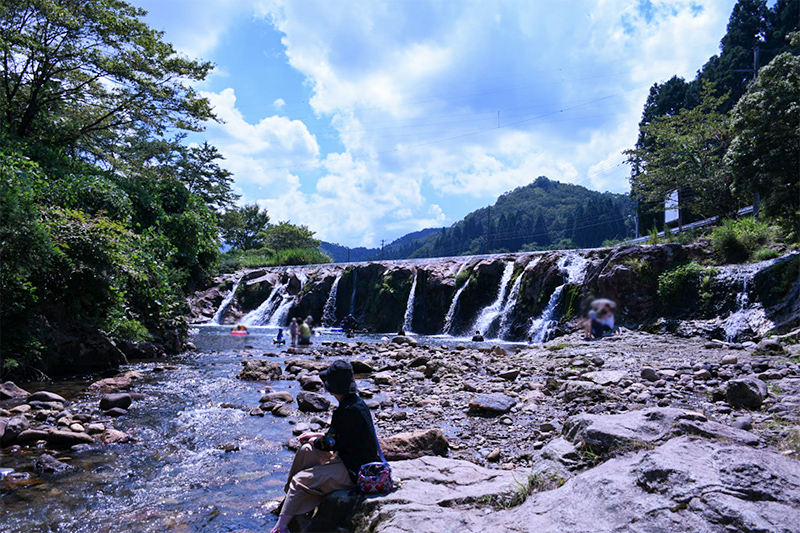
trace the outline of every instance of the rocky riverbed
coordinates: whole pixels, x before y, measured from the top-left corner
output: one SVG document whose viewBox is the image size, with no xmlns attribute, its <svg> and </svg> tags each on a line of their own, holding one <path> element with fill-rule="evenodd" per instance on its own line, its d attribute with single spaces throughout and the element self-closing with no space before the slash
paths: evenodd
<svg viewBox="0 0 800 533">
<path fill-rule="evenodd" d="M 116 376 L 88 382 L 70 399 L 38 392 L 31 396 L 7 383 L 0 416 L 3 444 L 0 496 L 7 505 L 10 531 L 46 531 L 54 526 L 88 532 L 90 522 L 108 524 L 98 530 L 112 532 L 113 516 L 139 517 L 141 523 L 124 531 L 202 530 L 207 531 L 259 531 L 271 527 L 272 518 L 265 510 L 270 497 L 278 496 L 295 443 L 291 435 L 326 427 L 334 401 L 322 389 L 317 373 L 337 357 L 352 361 L 357 372 L 360 390 L 373 411 L 387 455 L 404 485 L 389 497 L 355 501 L 345 493 L 331 496 L 305 530 L 438 531 L 487 531 L 494 523 L 509 531 L 550 530 L 573 531 L 597 530 L 746 531 L 792 531 L 800 501 L 800 346 L 771 340 L 740 344 L 628 331 L 619 336 L 588 342 L 575 333 L 541 345 L 466 343 L 430 337 L 403 337 L 347 342 L 327 335 L 305 350 L 268 346 L 270 335 L 235 341 L 221 331 L 195 355 L 137 365 Z M 67 517 L 62 508 L 80 509 Z"/>
</svg>

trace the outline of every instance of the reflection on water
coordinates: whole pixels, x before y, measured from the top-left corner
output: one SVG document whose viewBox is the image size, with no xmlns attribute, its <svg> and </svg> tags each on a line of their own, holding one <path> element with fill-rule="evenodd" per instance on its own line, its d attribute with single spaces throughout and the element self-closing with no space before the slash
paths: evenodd
<svg viewBox="0 0 800 533">
<path fill-rule="evenodd" d="M 226 406 L 256 407 L 261 396 L 260 385 L 235 379 L 243 355 L 262 356 L 266 351 L 278 361 L 284 360 L 283 347 L 272 344 L 276 328 L 253 328 L 247 337 L 232 337 L 225 326 L 203 326 L 194 330 L 192 338 L 199 352 L 170 359 L 176 369 L 160 371 L 165 361 L 135 363 L 124 369 L 138 371 L 145 377 L 135 382 L 132 392 L 145 394 L 145 398 L 134 403 L 128 415 L 117 421 L 117 427 L 137 438 L 139 442 L 94 448 L 88 451 L 59 453 L 57 457 L 78 467 L 77 472 L 54 478 L 32 475 L 28 485 L 13 487 L 0 481 L 2 533 L 72 532 L 80 533 L 181 531 L 190 532 L 269 531 L 276 519 L 262 505 L 280 493 L 292 456 L 282 445 L 291 437 L 291 424 L 284 418 L 249 416 L 247 410 Z M 42 450 L 11 452 L 7 448 L 0 457 L 0 468 L 12 468 L 22 472 L 31 472 L 31 462 Z M 70 399 L 80 399 L 87 382 L 69 382 L 45 385 L 48 390 L 69 393 Z M 297 393 L 297 381 L 279 381 L 271 384 L 275 389 Z M 325 331 L 314 340 L 347 340 L 340 334 Z M 449 337 L 427 340 L 438 345 L 460 342 Z M 220 447 L 236 442 L 240 451 L 225 453 Z M 381 336 L 372 335 L 354 339 L 380 343 Z M 31 390 L 45 388 L 44 384 L 36 384 Z"/>
</svg>

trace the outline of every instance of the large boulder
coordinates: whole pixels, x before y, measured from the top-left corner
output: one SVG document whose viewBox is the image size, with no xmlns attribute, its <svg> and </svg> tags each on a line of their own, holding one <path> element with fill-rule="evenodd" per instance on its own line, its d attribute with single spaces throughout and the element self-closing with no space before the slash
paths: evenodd
<svg viewBox="0 0 800 533">
<path fill-rule="evenodd" d="M 51 455 L 47 454 L 42 454 L 40 457 L 34 460 L 34 469 L 40 473 L 54 475 L 62 474 L 77 468 L 75 466 L 61 462 Z"/>
<path fill-rule="evenodd" d="M 381 448 L 387 461 L 392 461 L 414 459 L 425 456 L 446 456 L 449 449 L 449 444 L 443 433 L 438 429 L 429 429 L 427 430 L 417 430 L 412 432 L 396 434 L 380 440 Z"/>
<path fill-rule="evenodd" d="M 271 381 L 279 378 L 283 372 L 280 364 L 276 362 L 267 360 L 246 359 L 241 362 L 244 367 L 236 376 L 239 380 L 254 381 Z"/>
<path fill-rule="evenodd" d="M 498 415 L 506 413 L 510 411 L 513 406 L 517 403 L 516 399 L 501 393 L 490 393 L 488 394 L 482 394 L 475 397 L 469 402 L 469 411 L 474 414 Z"/>
<path fill-rule="evenodd" d="M 302 391 L 297 394 L 296 399 L 300 410 L 304 412 L 323 412 L 329 410 L 331 403 L 325 396 L 317 393 L 306 391 Z"/>
<path fill-rule="evenodd" d="M 38 391 L 28 396 L 27 401 L 30 402 L 38 401 L 39 402 L 54 402 L 65 403 L 68 401 L 60 395 L 51 392 L 45 391 Z"/>
<path fill-rule="evenodd" d="M 747 376 L 742 378 L 731 380 L 727 383 L 725 390 L 725 398 L 728 404 L 734 407 L 743 407 L 749 409 L 756 410 L 760 408 L 767 393 L 767 388 L 766 383 L 759 379 L 751 376 Z"/>
<path fill-rule="evenodd" d="M 330 531 L 340 528 L 377 533 L 402 532 L 436 533 L 453 531 L 474 532 L 492 531 L 584 533 L 588 531 L 677 532 L 722 533 L 733 531 L 796 532 L 800 517 L 800 462 L 773 451 L 683 436 L 673 439 L 652 450 L 643 450 L 610 460 L 578 475 L 558 489 L 537 491 L 535 482 L 522 505 L 505 510 L 491 507 L 492 502 L 503 502 L 513 493 L 526 474 L 485 469 L 464 461 L 428 457 L 392 464 L 395 476 L 404 481 L 402 487 L 387 496 L 365 497 L 340 491 L 326 498 L 306 531 Z"/>
<path fill-rule="evenodd" d="M 122 393 L 118 393 L 116 394 L 110 394 L 103 396 L 100 400 L 99 406 L 101 410 L 106 411 L 115 408 L 128 409 L 132 403 L 132 398 L 130 394 Z"/>
<path fill-rule="evenodd" d="M 131 386 L 132 382 L 131 378 L 125 375 L 115 376 L 116 377 L 104 378 L 93 383 L 88 387 L 89 391 L 96 394 L 111 393 L 127 389 Z"/>
<path fill-rule="evenodd" d="M 7 420 L 5 427 L 2 432 L 3 434 L 0 440 L 0 446 L 7 446 L 14 443 L 19 435 L 30 427 L 29 421 L 23 416 L 17 416 Z"/>
<path fill-rule="evenodd" d="M 327 369 L 330 364 L 329 362 L 310 359 L 294 358 L 289 358 L 285 360 L 287 374 L 297 374 L 304 370 L 311 372 L 315 371 L 319 372 Z"/>
<path fill-rule="evenodd" d="M 29 394 L 28 392 L 21 388 L 11 381 L 7 381 L 7 382 L 0 384 L 0 400 L 15 398 L 26 398 Z"/>
</svg>

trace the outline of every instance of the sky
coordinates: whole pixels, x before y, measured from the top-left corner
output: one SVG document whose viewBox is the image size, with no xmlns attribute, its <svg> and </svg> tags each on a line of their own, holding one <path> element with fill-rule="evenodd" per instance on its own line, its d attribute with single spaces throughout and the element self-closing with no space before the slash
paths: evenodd
<svg viewBox="0 0 800 533">
<path fill-rule="evenodd" d="M 375 246 L 421 228 L 449 226 L 471 211 L 493 203 L 499 195 L 543 176 L 601 191 L 627 192 L 629 169 L 621 152 L 635 144 L 642 111 L 650 86 L 676 75 L 691 79 L 712 54 L 716 54 L 735 0 L 335 0 L 132 0 L 149 12 L 145 20 L 186 56 L 212 61 L 217 68 L 196 88 L 211 101 L 220 122 L 210 122 L 204 132 L 190 136 L 190 142 L 214 144 L 226 158 L 222 165 L 233 172 L 240 203 L 257 203 L 268 210 L 273 220 L 308 225 L 321 239 L 349 246 Z"/>
</svg>

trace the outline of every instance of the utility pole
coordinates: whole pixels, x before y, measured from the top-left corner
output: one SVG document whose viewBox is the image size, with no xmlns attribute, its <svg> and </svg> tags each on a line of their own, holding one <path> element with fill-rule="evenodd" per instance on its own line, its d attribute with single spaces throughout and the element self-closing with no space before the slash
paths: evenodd
<svg viewBox="0 0 800 533">
<path fill-rule="evenodd" d="M 487 246 L 486 252 L 488 253 L 490 249 L 490 235 L 491 213 L 491 206 L 487 206 L 487 212 L 486 235 L 486 248 Z"/>
<path fill-rule="evenodd" d="M 381 261 L 385 260 L 384 259 L 384 249 L 385 241 L 383 238 L 381 241 Z"/>
</svg>

